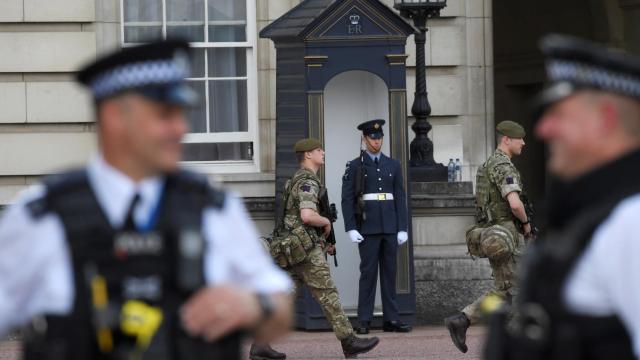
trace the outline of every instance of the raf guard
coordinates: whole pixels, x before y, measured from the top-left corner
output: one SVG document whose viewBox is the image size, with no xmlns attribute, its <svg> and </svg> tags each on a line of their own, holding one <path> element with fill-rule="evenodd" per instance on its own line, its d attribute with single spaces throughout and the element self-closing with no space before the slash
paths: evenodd
<svg viewBox="0 0 640 360">
<path fill-rule="evenodd" d="M 548 170 L 550 174 L 547 204 L 547 232 L 530 248 L 526 257 L 520 294 L 511 319 L 502 311 L 493 316 L 484 358 L 505 360 L 572 359 L 613 359 L 628 360 L 640 358 L 640 319 L 638 308 L 640 301 L 640 263 L 637 258 L 640 251 L 640 234 L 637 230 L 640 217 L 640 58 L 584 40 L 564 35 L 549 35 L 542 40 L 541 48 L 546 58 L 547 73 L 550 83 L 537 100 L 536 135 L 549 145 Z"/>
<path fill-rule="evenodd" d="M 465 233 L 469 254 L 473 257 L 488 258 L 494 282 L 493 287 L 457 314 L 445 319 L 445 324 L 456 347 L 465 354 L 468 349 L 466 342 L 466 332 L 469 326 L 479 322 L 481 318 L 481 306 L 486 299 L 495 297 L 510 303 L 517 294 L 517 267 L 525 246 L 525 238 L 530 237 L 532 229 L 530 222 L 530 207 L 526 198 L 521 175 L 512 162 L 512 158 L 521 154 L 524 145 L 525 129 L 518 123 L 511 121 L 502 121 L 496 127 L 498 145 L 496 150 L 478 170 L 476 177 L 476 224 Z"/>
<path fill-rule="evenodd" d="M 74 360 L 103 359 L 235 359 L 240 357 L 238 332 L 255 331 L 256 337 L 268 339 L 286 332 L 291 322 L 290 280 L 271 260 L 259 243 L 255 229 L 239 199 L 217 186 L 213 186 L 202 176 L 179 169 L 181 140 L 187 129 L 185 110 L 198 100 L 185 81 L 189 74 L 188 43 L 170 40 L 123 49 L 102 58 L 80 71 L 77 79 L 92 92 L 96 106 L 99 153 L 86 166 L 54 176 L 29 189 L 2 216 L 0 227 L 0 335 L 13 326 L 24 325 L 24 356 L 26 360 L 63 359 Z"/>
<path fill-rule="evenodd" d="M 356 128 L 362 132 L 361 146 L 363 142 L 367 150 L 362 150 L 359 156 L 348 163 L 343 177 L 341 202 L 345 228 L 352 242 L 357 243 L 360 255 L 360 272 L 358 302 L 358 318 L 360 325 L 357 333 L 364 334 L 368 333 L 373 315 L 379 266 L 383 311 L 383 331 L 410 332 L 412 327 L 400 321 L 396 297 L 397 248 L 408 240 L 407 202 L 401 164 L 397 161 L 383 154 L 381 150 L 384 136 L 384 120 L 371 120 L 361 124 Z"/>
</svg>

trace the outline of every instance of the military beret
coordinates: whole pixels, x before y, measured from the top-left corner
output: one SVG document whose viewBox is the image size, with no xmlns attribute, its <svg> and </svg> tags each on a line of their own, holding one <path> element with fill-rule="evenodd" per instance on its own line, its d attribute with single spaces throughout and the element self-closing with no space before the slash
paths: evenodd
<svg viewBox="0 0 640 360">
<path fill-rule="evenodd" d="M 540 48 L 546 58 L 546 67 L 549 85 L 538 97 L 535 104 L 536 116 L 541 114 L 547 107 L 568 97 L 580 90 L 591 89 L 615 93 L 631 97 L 640 101 L 640 57 L 625 54 L 620 50 L 606 47 L 589 41 L 566 35 L 552 34 L 543 38 L 540 44 Z"/>
<path fill-rule="evenodd" d="M 385 120 L 379 119 L 374 120 L 367 121 L 358 125 L 357 129 L 363 132 L 363 135 L 370 137 L 374 139 L 381 139 L 384 135 L 382 126 L 385 124 Z"/>
<path fill-rule="evenodd" d="M 305 138 L 307 139 L 302 139 L 296 142 L 294 146 L 294 151 L 297 152 L 303 152 L 312 151 L 319 148 L 322 148 L 322 143 L 319 141 L 315 139 L 311 138 Z"/>
<path fill-rule="evenodd" d="M 511 121 L 501 121 L 496 127 L 497 132 L 505 136 L 512 138 L 524 138 L 526 134 L 525 129 L 519 124 L 515 122 Z"/>
<path fill-rule="evenodd" d="M 133 91 L 153 100 L 185 106 L 194 106 L 197 102 L 198 96 L 186 83 L 185 78 L 190 76 L 189 46 L 187 42 L 175 40 L 154 42 L 138 46 L 124 48 L 103 57 L 81 69 L 77 76 L 77 80 L 91 91 L 95 99 L 99 101 L 129 91 Z"/>
</svg>

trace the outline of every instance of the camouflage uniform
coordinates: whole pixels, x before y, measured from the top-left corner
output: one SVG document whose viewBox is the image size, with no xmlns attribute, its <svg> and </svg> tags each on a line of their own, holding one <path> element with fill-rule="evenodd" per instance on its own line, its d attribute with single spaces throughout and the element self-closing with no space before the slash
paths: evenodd
<svg viewBox="0 0 640 360">
<path fill-rule="evenodd" d="M 510 207 L 506 197 L 511 192 L 522 193 L 523 187 L 520 175 L 508 156 L 498 148 L 493 155 L 486 161 L 478 171 L 476 182 L 477 225 L 473 228 L 479 231 L 479 254 L 474 254 L 470 248 L 470 254 L 489 258 L 494 280 L 494 287 L 462 310 L 472 324 L 477 323 L 480 318 L 480 305 L 485 298 L 490 295 L 496 295 L 510 302 L 517 294 L 517 264 L 525 246 L 524 237 L 516 227 Z"/>
<path fill-rule="evenodd" d="M 340 340 L 348 338 L 354 331 L 341 305 L 337 289 L 331 277 L 329 266 L 324 256 L 324 240 L 316 228 L 303 224 L 300 214 L 301 209 L 311 209 L 318 212 L 318 196 L 322 186 L 316 174 L 309 169 L 300 169 L 286 185 L 284 189 L 291 189 L 286 205 L 284 222 L 285 228 L 291 231 L 296 228 L 304 227 L 314 245 L 307 252 L 306 259 L 298 264 L 286 269 L 294 281 L 297 292 L 304 283 L 320 305 L 327 319 L 331 323 L 336 336 Z M 293 182 L 292 187 L 289 182 Z"/>
</svg>

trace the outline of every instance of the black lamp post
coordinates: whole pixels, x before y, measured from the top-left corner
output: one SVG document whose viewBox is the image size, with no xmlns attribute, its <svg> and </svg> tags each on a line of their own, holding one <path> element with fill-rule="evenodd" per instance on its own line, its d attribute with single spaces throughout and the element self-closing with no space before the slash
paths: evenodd
<svg viewBox="0 0 640 360">
<path fill-rule="evenodd" d="M 431 113 L 431 108 L 427 96 L 425 50 L 427 28 L 426 27 L 427 19 L 439 16 L 441 11 L 446 5 L 446 0 L 394 0 L 394 8 L 400 11 L 401 16 L 412 20 L 415 26 L 420 31 L 415 34 L 416 52 L 416 89 L 412 112 L 416 120 L 412 128 L 416 135 L 415 139 L 411 142 L 410 147 L 411 181 L 431 182 L 447 181 L 447 167 L 434 161 L 433 152 L 433 144 L 428 135 L 432 128 L 427 118 Z"/>
</svg>

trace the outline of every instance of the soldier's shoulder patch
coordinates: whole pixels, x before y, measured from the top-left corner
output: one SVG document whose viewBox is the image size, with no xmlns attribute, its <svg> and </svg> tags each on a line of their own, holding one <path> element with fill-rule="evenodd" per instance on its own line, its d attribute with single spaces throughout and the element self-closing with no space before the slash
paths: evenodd
<svg viewBox="0 0 640 360">
<path fill-rule="evenodd" d="M 506 183 L 510 185 L 513 185 L 514 183 L 514 178 L 512 176 L 508 176 L 507 178 L 506 176 Z"/>
<path fill-rule="evenodd" d="M 309 184 L 303 184 L 300 188 L 302 191 L 307 193 L 311 192 L 311 185 Z"/>
</svg>

